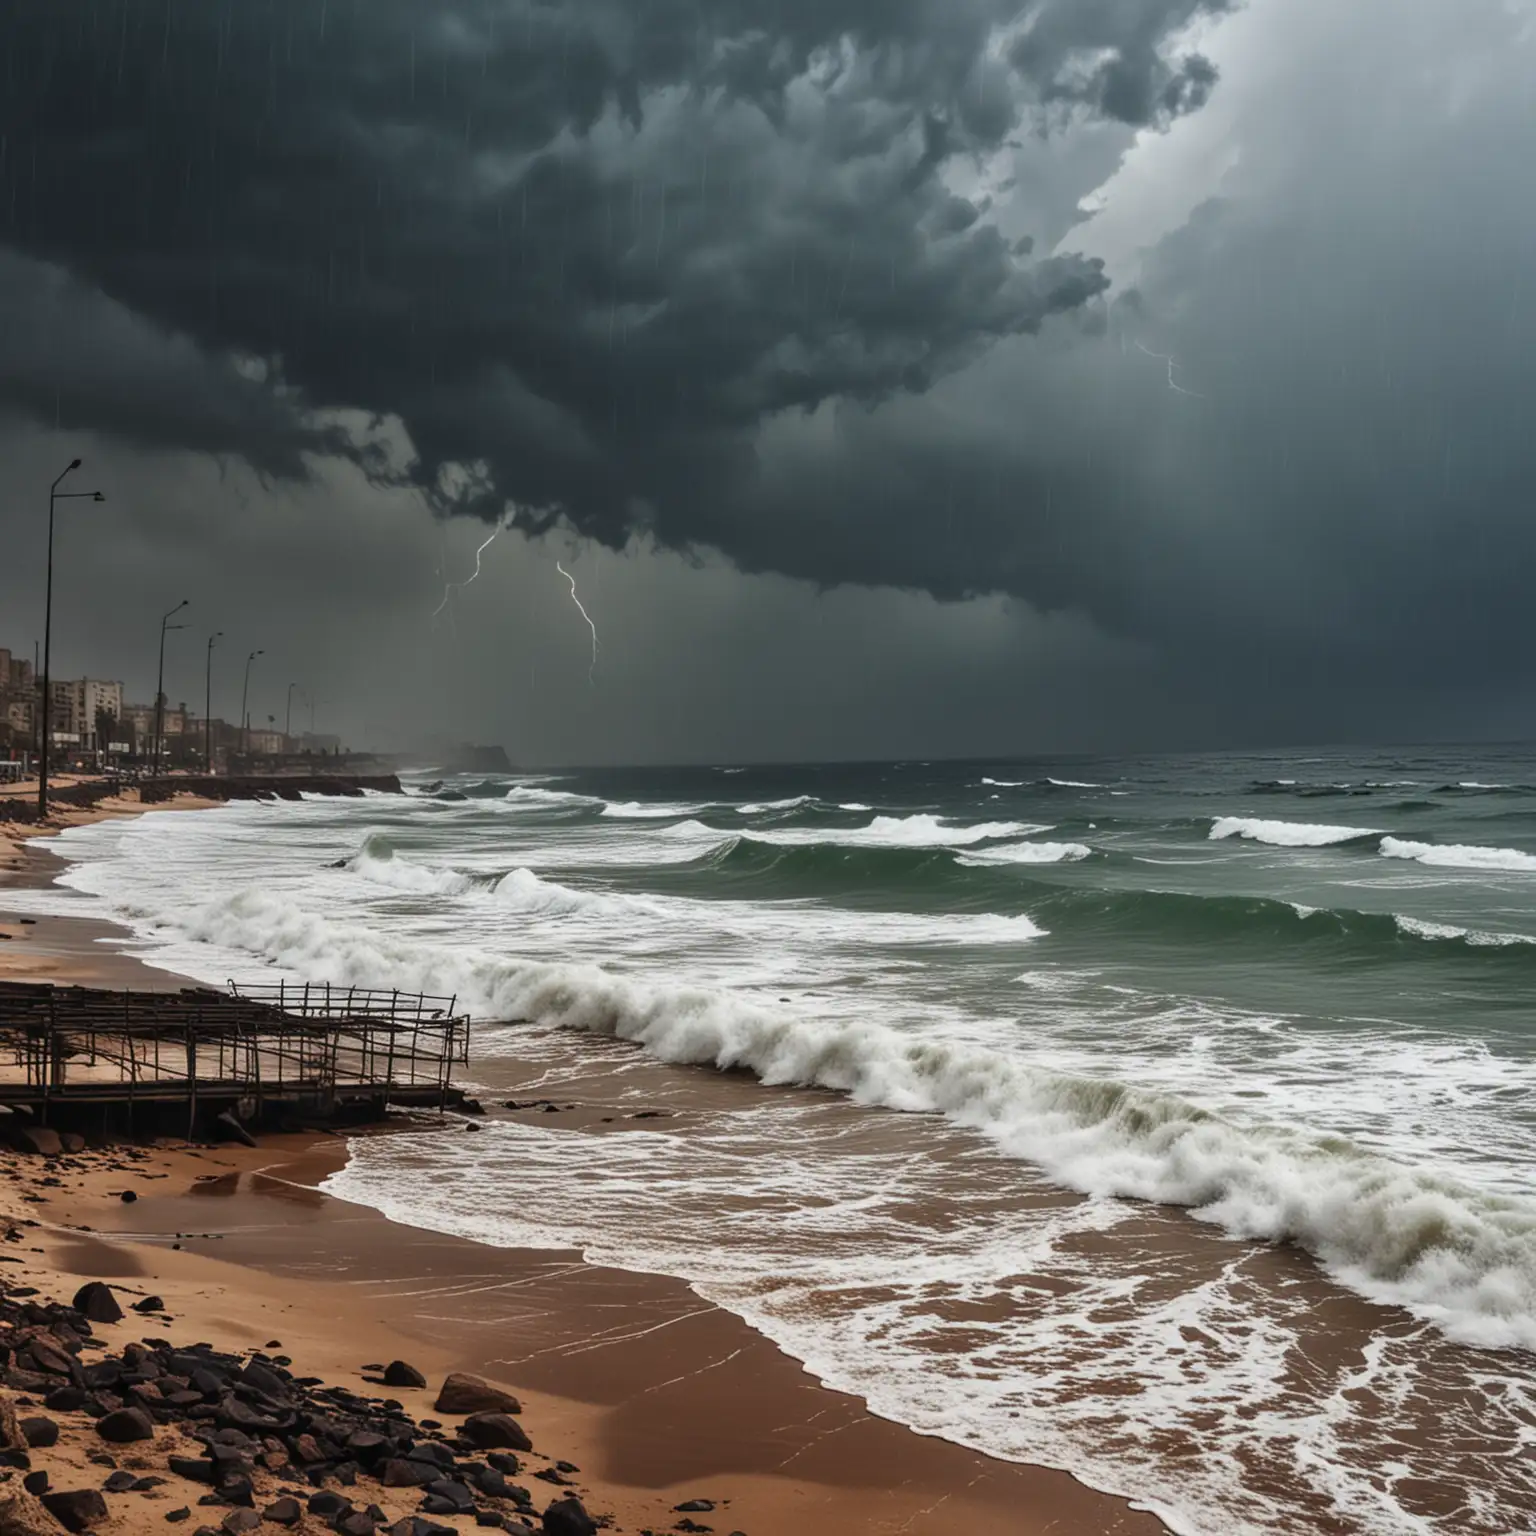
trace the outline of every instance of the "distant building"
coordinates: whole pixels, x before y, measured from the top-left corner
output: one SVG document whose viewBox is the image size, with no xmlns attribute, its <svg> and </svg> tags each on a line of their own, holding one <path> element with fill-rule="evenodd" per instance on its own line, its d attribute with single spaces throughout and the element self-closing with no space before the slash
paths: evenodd
<svg viewBox="0 0 1536 1536">
<path fill-rule="evenodd" d="M 111 738 L 117 737 L 116 724 L 123 716 L 122 683 L 88 679 L 74 680 L 51 680 L 49 686 L 49 732 L 52 740 L 86 750 L 104 750 L 107 744 L 98 740 L 100 726 L 112 721 Z"/>
</svg>

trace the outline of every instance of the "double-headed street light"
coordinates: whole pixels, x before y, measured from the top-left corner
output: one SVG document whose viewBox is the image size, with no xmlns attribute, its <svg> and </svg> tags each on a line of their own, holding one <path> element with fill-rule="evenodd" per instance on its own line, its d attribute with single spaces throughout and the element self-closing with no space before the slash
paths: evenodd
<svg viewBox="0 0 1536 1536">
<path fill-rule="evenodd" d="M 39 748 L 39 781 L 38 802 L 39 818 L 46 818 L 47 811 L 51 689 L 51 594 L 53 567 L 54 518 L 56 502 L 62 499 L 88 499 L 100 503 L 106 499 L 101 491 L 85 492 L 61 492 L 59 487 L 67 476 L 81 466 L 81 460 L 76 457 L 50 486 L 45 605 L 45 627 L 41 700 L 41 730 Z"/>
<path fill-rule="evenodd" d="M 249 756 L 249 731 L 247 710 L 249 681 L 251 666 L 255 658 L 264 654 L 264 650 L 257 649 L 251 652 L 247 658 L 242 696 L 241 722 L 242 728 L 242 754 Z"/>
<path fill-rule="evenodd" d="M 170 625 L 169 620 L 176 614 L 189 606 L 189 600 L 184 600 L 163 616 L 161 624 L 156 699 L 156 733 L 154 763 L 155 776 L 159 776 L 164 742 L 164 710 L 163 675 L 165 636 L 168 628 L 177 630 L 189 627 L 183 624 Z"/>
</svg>

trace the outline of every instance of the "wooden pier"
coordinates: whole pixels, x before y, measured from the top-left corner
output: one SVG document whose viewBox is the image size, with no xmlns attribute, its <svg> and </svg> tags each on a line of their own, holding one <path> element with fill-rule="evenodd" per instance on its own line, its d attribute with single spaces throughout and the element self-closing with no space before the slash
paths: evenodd
<svg viewBox="0 0 1536 1536">
<path fill-rule="evenodd" d="M 171 994 L 20 983 L 0 983 L 0 1107 L 25 1121 L 126 1133 L 200 1135 L 225 1115 L 244 1127 L 359 1122 L 382 1117 L 389 1106 L 445 1109 L 464 1102 L 451 1080 L 453 1069 L 467 1061 L 470 1026 L 453 999 L 375 989 L 283 984 L 255 988 L 185 989 Z"/>
</svg>

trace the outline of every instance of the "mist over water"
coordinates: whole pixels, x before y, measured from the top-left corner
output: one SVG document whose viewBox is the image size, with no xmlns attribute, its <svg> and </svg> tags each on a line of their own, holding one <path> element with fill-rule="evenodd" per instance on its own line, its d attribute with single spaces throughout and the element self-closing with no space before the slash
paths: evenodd
<svg viewBox="0 0 1536 1536">
<path fill-rule="evenodd" d="M 470 1074 L 489 1092 L 535 1090 L 602 1104 L 613 1126 L 488 1122 L 485 1136 L 367 1140 L 332 1187 L 398 1218 L 491 1242 L 579 1246 L 598 1259 L 680 1275 L 881 1413 L 996 1454 L 1066 1467 L 1097 1486 L 1138 1495 L 1178 1530 L 1511 1531 L 1536 1522 L 1536 1010 L 1536 761 L 1521 751 L 1424 749 L 1390 754 L 584 772 L 525 779 L 417 779 L 408 795 L 153 815 L 66 834 L 70 889 L 25 899 L 129 922 L 154 962 L 213 982 L 271 974 L 452 992 L 483 1021 Z M 629 1123 L 624 1115 L 663 1101 L 677 1121 Z M 718 1079 L 699 1066 L 744 1067 L 751 1077 Z"/>
</svg>

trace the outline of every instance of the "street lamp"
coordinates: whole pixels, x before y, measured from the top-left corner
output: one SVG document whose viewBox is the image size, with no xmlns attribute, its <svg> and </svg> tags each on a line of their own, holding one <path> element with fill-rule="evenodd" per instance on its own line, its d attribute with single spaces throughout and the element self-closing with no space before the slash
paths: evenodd
<svg viewBox="0 0 1536 1536">
<path fill-rule="evenodd" d="M 211 733 L 211 654 L 217 639 L 222 638 L 223 632 L 215 632 L 209 636 L 207 643 L 206 674 L 205 679 L 205 772 L 211 776 L 214 772 L 214 764 Z"/>
<path fill-rule="evenodd" d="M 287 705 L 285 721 L 285 738 L 291 738 L 291 714 L 293 693 L 297 683 L 289 682 L 287 696 Z"/>
<path fill-rule="evenodd" d="M 106 501 L 102 492 L 60 492 L 59 487 L 67 476 L 81 466 L 81 460 L 76 457 L 50 486 L 45 609 L 45 626 L 41 707 L 41 732 L 39 754 L 39 778 L 38 807 L 40 820 L 47 816 L 49 733 L 50 729 L 51 593 L 53 566 L 53 542 L 55 505 L 59 499 L 88 499 L 98 502 Z"/>
<path fill-rule="evenodd" d="M 251 652 L 247 659 L 242 697 L 242 709 L 241 713 L 242 731 L 242 754 L 248 756 L 249 743 L 248 739 L 249 733 L 247 708 L 249 680 L 251 665 L 255 658 L 264 654 L 264 650 L 257 650 Z"/>
<path fill-rule="evenodd" d="M 167 628 L 179 630 L 188 627 L 182 624 L 170 625 L 169 621 L 173 616 L 189 606 L 189 600 L 184 600 L 162 617 L 159 652 L 159 668 L 157 677 L 155 746 L 154 765 L 155 776 L 159 777 L 164 738 L 164 709 L 163 674 L 165 639 Z"/>
</svg>

